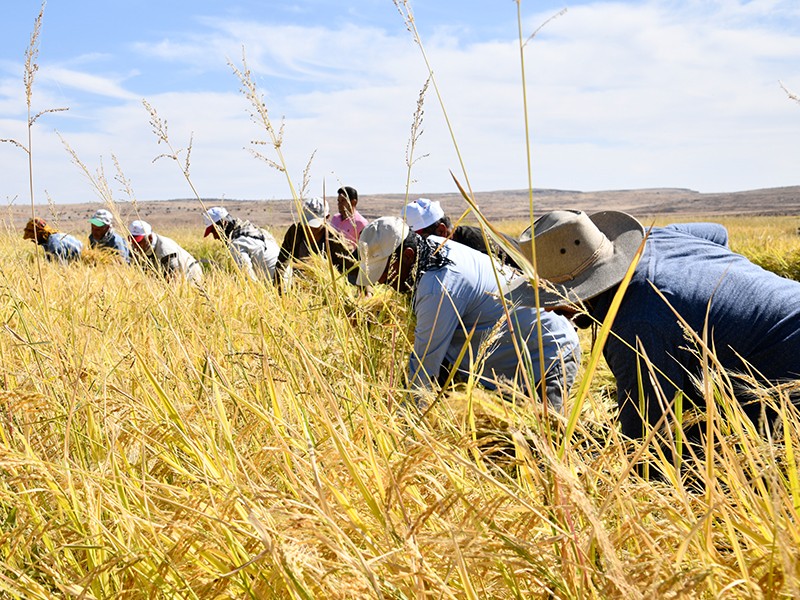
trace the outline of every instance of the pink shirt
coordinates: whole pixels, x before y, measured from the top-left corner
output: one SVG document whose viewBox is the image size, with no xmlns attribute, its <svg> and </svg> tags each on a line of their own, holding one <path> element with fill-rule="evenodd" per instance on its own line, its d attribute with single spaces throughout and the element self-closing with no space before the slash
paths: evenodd
<svg viewBox="0 0 800 600">
<path fill-rule="evenodd" d="M 355 210 L 349 219 L 345 219 L 339 214 L 334 215 L 331 219 L 330 223 L 332 227 L 344 235 L 345 238 L 351 242 L 356 247 L 360 234 L 368 223 L 368 220 Z"/>
</svg>

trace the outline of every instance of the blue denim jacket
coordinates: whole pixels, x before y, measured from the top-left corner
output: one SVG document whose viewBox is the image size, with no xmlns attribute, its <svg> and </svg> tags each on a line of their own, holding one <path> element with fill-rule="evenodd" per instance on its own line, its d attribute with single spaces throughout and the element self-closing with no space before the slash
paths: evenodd
<svg viewBox="0 0 800 600">
<path fill-rule="evenodd" d="M 96 239 L 89 235 L 89 239 L 90 247 L 94 248 L 95 247 L 107 248 L 117 252 L 126 263 L 130 263 L 130 249 L 124 237 L 112 229 L 110 228 L 100 240 Z"/>
<path fill-rule="evenodd" d="M 696 382 L 701 373 L 701 365 L 692 340 L 677 317 L 676 311 L 691 330 L 701 336 L 706 329 L 709 343 L 723 367 L 736 372 L 756 371 L 764 381 L 775 382 L 800 378 L 800 283 L 780 277 L 759 267 L 727 247 L 727 233 L 722 226 L 714 224 L 685 224 L 653 229 L 618 312 L 604 351 L 605 358 L 616 379 L 622 431 L 631 438 L 641 436 L 642 422 L 639 413 L 639 379 L 641 375 L 647 421 L 654 425 L 663 414 L 646 364 L 633 350 L 640 347 L 655 370 L 652 376 L 669 402 L 681 389 L 690 401 L 702 406 L 702 395 L 697 393 Z M 604 320 L 617 287 L 590 300 L 592 317 Z M 759 411 L 756 406 L 746 410 Z"/>
<path fill-rule="evenodd" d="M 67 262 L 79 259 L 83 248 L 82 243 L 74 237 L 65 233 L 52 233 L 43 245 L 47 259 L 52 261 Z"/>
</svg>

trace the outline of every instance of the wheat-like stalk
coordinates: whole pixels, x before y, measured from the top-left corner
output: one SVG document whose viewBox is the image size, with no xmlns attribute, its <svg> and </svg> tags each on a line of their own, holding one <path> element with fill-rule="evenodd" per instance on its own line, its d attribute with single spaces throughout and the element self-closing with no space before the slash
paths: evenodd
<svg viewBox="0 0 800 600">
<path fill-rule="evenodd" d="M 690 446 L 679 463 L 664 450 L 680 456 L 682 429 L 703 416 L 675 409 L 641 441 L 623 440 L 615 424 L 613 380 L 597 353 L 584 389 L 573 391 L 568 417 L 553 416 L 527 403 L 511 403 L 471 382 L 443 390 L 422 419 L 408 403 L 402 378 L 413 330 L 409 300 L 385 288 L 365 297 L 330 272 L 330 263 L 313 256 L 288 295 L 241 278 L 225 252 L 192 231 L 165 231 L 194 255 L 220 265 L 207 273 L 204 291 L 165 282 L 88 254 L 86 261 L 66 266 L 41 262 L 39 276 L 31 276 L 30 244 L 11 234 L 0 235 L 0 522 L 0 593 L 6 597 L 145 598 L 507 598 L 800 597 L 800 414 L 789 398 L 797 383 L 767 388 L 751 380 L 755 396 L 777 410 L 779 418 L 767 436 L 756 430 L 732 394 L 731 375 L 721 370 L 706 336 L 690 340 L 705 368 L 697 382 L 709 405 L 702 453 Z M 730 221 L 731 247 L 757 260 L 770 247 L 788 263 L 800 247 L 794 219 Z M 189 158 L 170 147 L 166 123 L 153 111 L 151 127 L 188 178 Z M 114 199 L 102 167 L 91 169 L 72 156 L 101 198 Z M 665 475 L 666 482 L 644 479 L 632 468 L 639 459 Z M 525 223 L 485 223 L 488 232 L 518 231 Z M 493 345 L 489 334 L 472 358 L 477 367 Z M 114 158 L 117 178 L 133 202 L 133 189 Z M 49 208 L 57 219 L 62 209 L 53 201 Z"/>
<path fill-rule="evenodd" d="M 229 66 L 240 81 L 241 91 L 250 104 L 250 115 L 252 120 L 267 133 L 268 141 L 258 140 L 250 142 L 254 145 L 271 145 L 277 156 L 277 161 L 271 160 L 261 153 L 251 150 L 255 156 L 285 174 L 292 197 L 298 203 L 300 196 L 297 192 L 289 174 L 282 150 L 284 127 L 283 119 L 277 131 L 274 127 L 267 106 L 248 66 L 244 49 L 242 53 L 242 64 L 241 69 L 229 61 Z"/>
<path fill-rule="evenodd" d="M 779 84 L 784 91 L 790 99 L 796 102 L 800 103 L 800 97 L 799 97 L 788 89 L 783 83 L 784 82 L 779 82 Z"/>
<path fill-rule="evenodd" d="M 424 102 L 426 93 L 430 83 L 430 77 L 428 77 L 425 82 L 419 93 L 414 114 L 412 120 L 410 136 L 406 146 L 405 160 L 407 169 L 407 174 L 405 190 L 405 203 L 408 204 L 410 189 L 412 182 L 412 167 L 419 161 L 427 157 L 428 155 L 415 156 L 416 147 L 423 133 Z"/>
<path fill-rule="evenodd" d="M 800 448 L 800 415 L 788 404 L 770 441 L 750 426 L 712 363 L 707 374 L 720 412 L 712 420 L 711 480 L 706 457 L 688 457 L 680 469 L 714 491 L 699 495 L 674 478 L 672 483 L 648 482 L 631 471 L 629 449 L 667 474 L 675 471 L 652 442 L 624 442 L 614 428 L 613 397 L 594 385 L 562 456 L 557 437 L 565 433 L 566 421 L 553 416 L 549 435 L 539 424 L 545 415 L 526 404 L 514 405 L 469 383 L 450 390 L 422 420 L 388 408 L 390 396 L 399 404 L 404 389 L 393 377 L 410 350 L 407 301 L 386 289 L 364 298 L 341 281 L 331 283 L 325 261 L 312 259 L 292 294 L 278 296 L 262 285 L 241 292 L 242 281 L 221 269 L 208 273 L 205 297 L 103 261 L 62 267 L 43 263 L 45 281 L 57 281 L 47 301 L 61 308 L 57 320 L 43 318 L 49 310 L 26 269 L 22 240 L 0 235 L 0 307 L 7 316 L 0 341 L 4 370 L 0 380 L 0 467 L 0 508 L 4 516 L 2 572 L 15 575 L 0 581 L 4 594 L 47 597 L 52 591 L 112 598 L 144 589 L 149 596 L 404 597 L 418 595 L 516 597 L 702 596 L 732 593 L 792 596 L 798 589 L 797 453 Z M 189 232 L 166 232 L 198 256 L 207 243 Z M 348 299 L 348 306 L 324 301 L 335 294 Z M 487 336 L 475 360 L 491 347 Z"/>
</svg>

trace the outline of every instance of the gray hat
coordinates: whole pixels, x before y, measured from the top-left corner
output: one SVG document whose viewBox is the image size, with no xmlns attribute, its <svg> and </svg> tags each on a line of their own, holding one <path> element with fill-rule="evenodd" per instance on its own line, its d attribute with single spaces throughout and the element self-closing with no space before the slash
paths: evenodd
<svg viewBox="0 0 800 600">
<path fill-rule="evenodd" d="M 327 200 L 319 197 L 314 197 L 303 200 L 303 219 L 308 227 L 315 228 L 322 226 L 330 212 Z"/>
<path fill-rule="evenodd" d="M 540 291 L 540 305 L 547 307 L 562 306 L 591 299 L 621 282 L 644 237 L 644 228 L 636 219 L 625 213 L 617 211 L 602 211 L 589 216 L 582 211 L 552 211 L 541 216 L 534 223 L 534 239 L 532 240 L 530 228 L 522 233 L 519 241 L 521 250 L 530 260 L 532 256 L 532 241 L 536 244 L 536 257 L 539 277 L 546 280 L 546 287 Z"/>
<path fill-rule="evenodd" d="M 109 210 L 103 209 L 98 209 L 93 215 L 90 219 L 89 222 L 97 227 L 102 227 L 113 224 L 113 217 Z"/>
</svg>

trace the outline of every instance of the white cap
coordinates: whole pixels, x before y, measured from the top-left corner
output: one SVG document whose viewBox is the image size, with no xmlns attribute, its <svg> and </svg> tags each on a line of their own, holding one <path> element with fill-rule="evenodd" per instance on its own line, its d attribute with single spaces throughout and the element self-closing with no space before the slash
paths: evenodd
<svg viewBox="0 0 800 600">
<path fill-rule="evenodd" d="M 426 198 L 419 198 L 407 204 L 404 210 L 404 216 L 410 228 L 416 232 L 426 228 L 435 223 L 445 216 L 445 214 L 438 201 L 432 201 Z"/>
<path fill-rule="evenodd" d="M 109 210 L 103 209 L 98 209 L 89 220 L 90 223 L 98 227 L 102 227 L 113 224 L 113 217 Z"/>
<path fill-rule="evenodd" d="M 205 213 L 203 213 L 203 217 L 204 221 L 207 226 L 217 223 L 222 219 L 226 218 L 230 213 L 223 207 L 216 206 L 211 208 Z"/>
<path fill-rule="evenodd" d="M 303 219 L 309 227 L 316 228 L 324 224 L 326 218 L 329 214 L 329 206 L 327 201 L 319 197 L 312 197 L 303 201 Z"/>
<path fill-rule="evenodd" d="M 361 233 L 359 241 L 359 248 L 360 266 L 357 284 L 363 286 L 374 284 L 378 281 L 385 270 L 390 257 L 403 242 L 408 235 L 410 228 L 398 217 L 381 217 L 368 224 Z"/>
<path fill-rule="evenodd" d="M 152 228 L 150 224 L 145 221 L 139 220 L 135 220 L 130 224 L 129 229 L 130 234 L 133 239 L 138 242 L 142 240 L 145 236 L 149 236 L 152 232 Z"/>
</svg>

